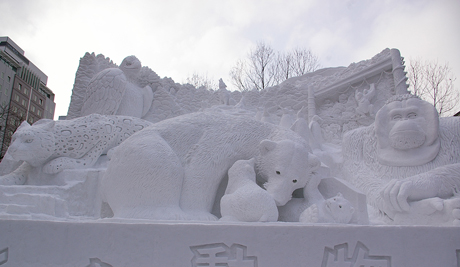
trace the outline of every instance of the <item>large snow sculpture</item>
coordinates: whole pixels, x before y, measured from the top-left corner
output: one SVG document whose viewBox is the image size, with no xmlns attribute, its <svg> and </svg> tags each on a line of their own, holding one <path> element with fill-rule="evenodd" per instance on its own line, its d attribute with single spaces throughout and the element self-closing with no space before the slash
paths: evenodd
<svg viewBox="0 0 460 267">
<path fill-rule="evenodd" d="M 225 193 L 221 200 L 221 212 L 222 216 L 221 220 L 226 221 L 265 222 L 270 221 L 275 223 L 278 219 L 278 210 L 275 202 L 272 196 L 266 191 L 256 184 L 256 174 L 254 169 L 255 165 L 255 159 L 253 158 L 249 160 L 237 160 L 228 171 L 229 181 Z M 262 141 L 266 143 L 270 141 Z"/>
<path fill-rule="evenodd" d="M 392 96 L 387 102 L 377 113 L 375 123 L 369 127 L 356 129 L 347 133 L 343 140 L 344 170 L 344 177 L 366 193 L 369 204 L 383 212 L 396 223 L 429 224 L 445 224 L 459 223 L 460 215 L 460 200 L 456 195 L 460 187 L 460 118 L 443 118 L 439 119 L 435 108 L 429 103 L 409 94 Z M 427 210 L 428 203 L 432 208 Z M 437 222 L 433 217 L 438 218 Z"/>
<path fill-rule="evenodd" d="M 23 122 L 14 134 L 12 138 L 12 142 L 6 153 L 17 161 L 25 161 L 20 167 L 11 173 L 0 177 L 0 184 L 23 184 L 27 182 L 28 176 L 32 168 L 40 168 L 45 174 L 54 174 L 60 172 L 65 169 L 75 169 L 90 168 L 99 158 L 99 157 L 118 145 L 133 133 L 142 129 L 152 123 L 136 118 L 124 116 L 106 116 L 95 114 L 78 118 L 72 120 L 56 121 L 45 119 L 40 120 L 31 126 L 27 122 Z"/>
<path fill-rule="evenodd" d="M 141 69 L 141 62 L 134 56 L 128 56 L 122 62 L 119 68 L 109 68 L 102 71 L 92 78 L 86 90 L 86 94 L 80 116 L 83 116 L 95 113 L 106 115 L 123 115 L 141 118 L 148 112 L 152 104 L 153 98 L 153 92 L 151 86 L 140 87 L 135 83 L 137 76 Z"/>
<path fill-rule="evenodd" d="M 319 167 L 319 160 L 309 152 L 308 146 L 302 138 L 292 131 L 275 125 L 256 121 L 248 117 L 204 112 L 188 114 L 159 122 L 128 138 L 114 152 L 102 182 L 103 189 L 108 202 L 112 209 L 115 217 L 162 219 L 185 219 L 216 220 L 215 216 L 210 213 L 213 206 L 218 187 L 232 165 L 238 160 L 256 158 L 255 169 L 260 178 L 267 181 L 265 188 L 278 205 L 283 205 L 290 200 L 295 189 L 304 187 L 308 181 L 311 173 Z"/>
</svg>

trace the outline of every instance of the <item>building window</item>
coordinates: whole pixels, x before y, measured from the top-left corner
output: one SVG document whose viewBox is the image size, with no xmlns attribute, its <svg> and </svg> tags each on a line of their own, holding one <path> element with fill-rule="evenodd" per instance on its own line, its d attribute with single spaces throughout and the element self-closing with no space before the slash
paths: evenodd
<svg viewBox="0 0 460 267">
<path fill-rule="evenodd" d="M 10 84 L 11 80 L 11 77 L 9 76 L 8 75 L 7 80 Z"/>
<path fill-rule="evenodd" d="M 14 113 L 17 113 L 18 109 L 16 106 L 12 106 L 14 107 L 12 109 Z"/>
<path fill-rule="evenodd" d="M 19 90 L 23 89 L 22 88 L 22 84 L 20 82 L 18 85 Z"/>
<path fill-rule="evenodd" d="M 41 113 L 41 110 L 37 110 L 37 115 L 39 116 L 43 115 Z"/>
<path fill-rule="evenodd" d="M 16 121 L 16 119 L 15 118 L 11 118 L 10 121 L 10 125 L 15 125 Z"/>
<path fill-rule="evenodd" d="M 19 95 L 15 94 L 14 99 L 15 101 L 19 102 L 20 98 Z"/>
<path fill-rule="evenodd" d="M 41 99 L 39 99 L 39 104 L 42 105 L 43 105 L 43 100 Z"/>
<path fill-rule="evenodd" d="M 24 94 L 28 95 L 28 89 L 26 88 L 24 88 Z"/>
<path fill-rule="evenodd" d="M 33 101 L 36 102 L 37 102 L 37 96 L 35 95 L 33 95 Z"/>
<path fill-rule="evenodd" d="M 35 112 L 35 106 L 31 106 L 31 111 L 34 112 Z"/>
<path fill-rule="evenodd" d="M 28 120 L 29 124 L 33 124 L 34 121 L 33 117 L 30 117 Z"/>
<path fill-rule="evenodd" d="M 22 98 L 21 104 L 25 107 L 26 107 L 26 101 L 23 99 Z"/>
<path fill-rule="evenodd" d="M 4 72 L 1 72 L 1 78 L 4 79 Z"/>
</svg>

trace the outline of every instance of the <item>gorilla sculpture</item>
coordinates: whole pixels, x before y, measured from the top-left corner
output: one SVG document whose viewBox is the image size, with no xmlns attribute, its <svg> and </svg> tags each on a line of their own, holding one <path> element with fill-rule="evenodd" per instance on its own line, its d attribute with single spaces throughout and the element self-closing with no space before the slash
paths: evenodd
<svg viewBox="0 0 460 267">
<path fill-rule="evenodd" d="M 460 187 L 460 118 L 439 118 L 436 109 L 429 103 L 409 94 L 392 96 L 387 102 L 377 113 L 374 124 L 364 128 L 359 128 L 345 134 L 343 140 L 343 153 L 344 157 L 343 170 L 344 179 L 349 181 L 366 193 L 370 205 L 376 208 L 395 223 L 426 224 L 459 224 L 460 214 L 460 198 L 456 195 Z M 432 212 L 427 212 L 427 206 L 433 206 Z"/>
</svg>

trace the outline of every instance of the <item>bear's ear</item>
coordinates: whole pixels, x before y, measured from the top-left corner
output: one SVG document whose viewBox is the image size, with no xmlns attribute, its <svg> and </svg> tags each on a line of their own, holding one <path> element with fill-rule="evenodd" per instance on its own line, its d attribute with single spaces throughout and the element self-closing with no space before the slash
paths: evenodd
<svg viewBox="0 0 460 267">
<path fill-rule="evenodd" d="M 265 155 L 267 153 L 271 151 L 276 147 L 277 143 L 273 141 L 266 139 L 262 141 L 261 142 L 259 146 L 259 150 L 260 148 L 261 155 Z"/>
<path fill-rule="evenodd" d="M 23 121 L 17 129 L 17 130 L 22 129 L 26 129 L 24 128 L 30 127 L 30 125 L 27 121 Z"/>
<path fill-rule="evenodd" d="M 350 214 L 353 214 L 355 210 L 353 207 L 350 207 Z"/>
</svg>

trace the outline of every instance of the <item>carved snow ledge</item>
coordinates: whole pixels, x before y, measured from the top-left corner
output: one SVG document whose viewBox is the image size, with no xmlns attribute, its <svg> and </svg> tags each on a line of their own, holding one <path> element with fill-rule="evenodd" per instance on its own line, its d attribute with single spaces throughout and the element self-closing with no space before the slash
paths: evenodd
<svg viewBox="0 0 460 267">
<path fill-rule="evenodd" d="M 331 94 L 337 94 L 337 90 L 362 81 L 366 79 L 376 75 L 384 71 L 391 71 L 393 67 L 392 57 L 388 57 L 372 65 L 366 69 L 356 73 L 341 80 L 337 82 L 322 88 L 315 88 L 315 96 L 320 99 L 324 96 L 327 96 Z"/>
<path fill-rule="evenodd" d="M 92 222 L 63 222 L 8 220 L 0 220 L 0 266 L 41 267 L 49 266 L 72 267 L 86 267 L 90 261 L 96 266 L 202 266 L 269 267 L 290 266 L 294 267 L 307 266 L 403 266 L 407 267 L 434 266 L 458 266 L 458 258 L 460 247 L 460 232 L 457 227 L 378 226 L 308 225 L 297 223 L 255 223 L 189 222 L 185 223 L 134 221 L 116 221 L 112 219 Z M 383 263 L 386 265 L 372 265 L 376 263 Z"/>
</svg>

